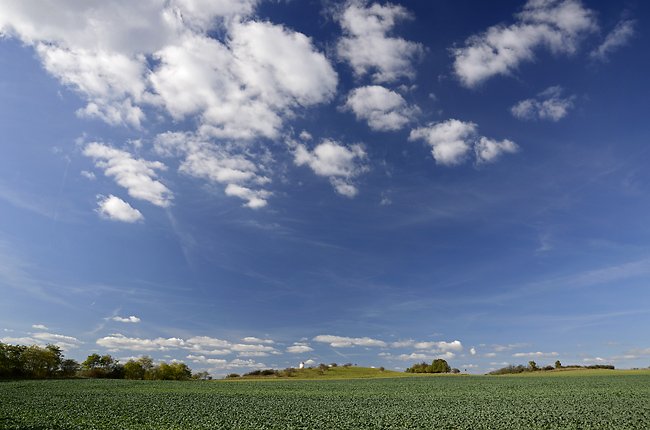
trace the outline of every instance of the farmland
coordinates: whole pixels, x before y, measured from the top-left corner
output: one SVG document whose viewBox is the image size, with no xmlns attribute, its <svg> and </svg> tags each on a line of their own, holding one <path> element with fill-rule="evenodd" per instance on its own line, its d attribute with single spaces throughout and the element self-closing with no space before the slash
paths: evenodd
<svg viewBox="0 0 650 430">
<path fill-rule="evenodd" d="M 595 429 L 599 428 L 650 429 L 650 374 L 630 372 L 606 374 L 573 374 L 569 377 L 546 376 L 526 377 L 426 376 L 399 378 L 345 380 L 227 380 L 198 382 L 102 380 L 79 379 L 61 380 L 25 380 L 0 382 L 0 429 L 153 429 L 231 428 L 242 429 L 509 429 Z"/>
</svg>

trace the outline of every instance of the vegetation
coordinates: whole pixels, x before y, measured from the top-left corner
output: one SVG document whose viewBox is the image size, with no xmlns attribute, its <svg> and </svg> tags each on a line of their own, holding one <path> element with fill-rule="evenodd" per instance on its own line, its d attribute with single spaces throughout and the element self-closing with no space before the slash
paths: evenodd
<svg viewBox="0 0 650 430">
<path fill-rule="evenodd" d="M 416 364 L 410 368 L 406 369 L 406 372 L 411 373 L 449 373 L 452 369 L 444 359 L 435 359 L 430 366 L 425 362 L 419 363 L 421 364 Z"/>
<path fill-rule="evenodd" d="M 584 366 L 576 365 L 562 366 L 559 360 L 555 362 L 555 367 L 551 366 L 547 366 L 542 368 L 538 367 L 535 361 L 530 361 L 529 366 L 517 365 L 510 365 L 487 373 L 490 375 L 518 374 L 530 372 L 551 371 L 556 371 L 568 369 L 607 369 L 614 370 L 616 366 L 610 365 L 594 365 Z"/>
<path fill-rule="evenodd" d="M 222 380 L 203 383 L 165 381 L 134 381 L 99 379 L 17 380 L 0 382 L 0 428 L 9 429 L 168 429 L 174 428 L 193 429 L 222 428 L 255 429 L 422 429 L 426 428 L 457 429 L 645 429 L 650 428 L 650 370 L 611 374 L 602 370 L 595 371 L 606 376 L 580 376 L 580 372 L 536 372 L 537 377 L 519 378 L 491 378 L 483 376 L 436 378 L 406 377 L 385 379 L 300 381 L 287 379 L 276 382 L 264 380 Z M 325 373 L 333 373 L 344 369 L 340 366 Z M 577 375 L 570 377 L 555 377 L 564 373 Z"/>
<path fill-rule="evenodd" d="M 73 376 L 78 372 L 80 365 L 74 360 L 63 358 L 62 350 L 57 346 L 49 344 L 44 348 L 34 345 L 30 346 L 5 344 L 0 341 L 0 378 L 43 378 L 66 377 Z"/>
<path fill-rule="evenodd" d="M 355 379 L 387 378 L 396 377 L 404 377 L 409 375 L 402 372 L 393 371 L 379 368 L 373 368 L 342 366 L 330 367 L 324 364 L 324 368 L 320 366 L 300 369 L 292 368 L 288 368 L 284 370 L 275 370 L 271 369 L 251 371 L 241 376 L 237 374 L 230 374 L 224 379 L 255 380 L 273 380 L 280 379 L 303 380 Z"/>
<path fill-rule="evenodd" d="M 64 359 L 62 351 L 58 346 L 49 344 L 44 348 L 35 345 L 29 346 L 4 344 L 0 341 L 0 378 L 11 379 L 28 379 L 74 377 L 148 380 L 184 380 L 193 378 L 191 370 L 185 363 L 166 363 L 154 364 L 152 357 L 144 356 L 137 360 L 130 360 L 123 365 L 116 359 L 109 355 L 90 354 L 82 364 L 72 359 Z M 193 379 L 210 379 L 206 371 L 195 375 Z"/>
</svg>

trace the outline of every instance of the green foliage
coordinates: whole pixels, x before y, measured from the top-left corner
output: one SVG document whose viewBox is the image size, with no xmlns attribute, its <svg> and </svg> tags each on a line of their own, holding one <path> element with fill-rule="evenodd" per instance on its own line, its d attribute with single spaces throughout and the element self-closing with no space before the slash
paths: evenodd
<svg viewBox="0 0 650 430">
<path fill-rule="evenodd" d="M 62 350 L 56 345 L 49 344 L 44 348 L 34 345 L 30 346 L 5 344 L 0 341 L 0 378 L 44 378 L 65 377 L 74 375 L 78 369 L 78 363 L 73 360 L 64 360 Z"/>
<path fill-rule="evenodd" d="M 535 371 L 539 370 L 535 361 L 529 361 L 529 367 L 531 371 Z"/>
<path fill-rule="evenodd" d="M 421 364 L 416 364 L 410 368 L 406 369 L 406 372 L 411 373 L 449 373 L 452 369 L 444 359 L 435 359 L 430 366 L 425 362 L 419 363 Z"/>
<path fill-rule="evenodd" d="M 560 361 L 558 359 L 555 363 L 555 368 L 558 369 L 562 368 L 562 365 Z"/>
<path fill-rule="evenodd" d="M 650 402 L 650 371 L 644 370 L 630 375 L 553 377 L 566 372 L 539 373 L 533 378 L 490 378 L 479 376 L 436 378 L 407 377 L 383 379 L 338 381 L 278 381 L 224 380 L 207 383 L 159 381 L 94 380 L 82 379 L 42 381 L 11 381 L 0 383 L 0 428 L 15 429 L 189 429 L 376 429 L 649 429 L 650 417 L 647 407 Z M 331 369 L 328 374 L 343 369 Z"/>
</svg>

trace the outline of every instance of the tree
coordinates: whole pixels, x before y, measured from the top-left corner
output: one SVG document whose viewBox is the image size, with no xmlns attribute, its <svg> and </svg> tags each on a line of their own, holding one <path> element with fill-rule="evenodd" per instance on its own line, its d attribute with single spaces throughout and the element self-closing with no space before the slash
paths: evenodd
<svg viewBox="0 0 650 430">
<path fill-rule="evenodd" d="M 560 361 L 558 359 L 555 363 L 555 367 L 556 369 L 560 369 L 562 366 Z"/>
<path fill-rule="evenodd" d="M 119 364 L 119 360 L 115 359 L 109 355 L 100 356 L 94 353 L 87 357 L 87 358 L 82 364 L 82 369 L 87 377 L 96 378 L 114 378 L 118 379 L 123 377 L 123 366 Z"/>
<path fill-rule="evenodd" d="M 71 377 L 77 374 L 82 366 L 74 359 L 64 359 L 61 364 L 60 371 L 61 376 L 66 377 Z"/>
<path fill-rule="evenodd" d="M 530 370 L 532 371 L 536 371 L 539 370 L 539 369 L 535 361 L 529 361 Z"/>
</svg>

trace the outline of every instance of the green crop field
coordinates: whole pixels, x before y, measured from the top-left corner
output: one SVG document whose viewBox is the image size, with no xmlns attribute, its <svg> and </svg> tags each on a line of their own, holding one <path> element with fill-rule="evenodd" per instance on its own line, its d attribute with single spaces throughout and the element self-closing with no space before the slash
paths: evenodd
<svg viewBox="0 0 650 430">
<path fill-rule="evenodd" d="M 340 429 L 650 429 L 650 374 L 623 374 L 573 375 L 569 377 L 542 376 L 532 377 L 430 376 L 383 379 L 332 380 L 278 380 L 274 381 L 228 380 L 197 382 L 105 380 L 25 380 L 0 382 L 0 429 Z"/>
</svg>

